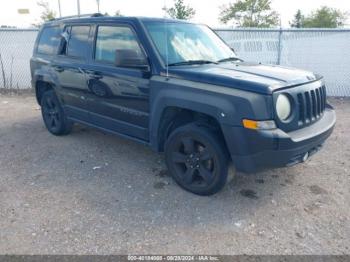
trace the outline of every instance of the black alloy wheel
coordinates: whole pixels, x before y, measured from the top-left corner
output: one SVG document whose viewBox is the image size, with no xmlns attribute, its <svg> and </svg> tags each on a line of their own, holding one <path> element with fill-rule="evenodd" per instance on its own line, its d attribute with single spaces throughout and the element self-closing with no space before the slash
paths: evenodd
<svg viewBox="0 0 350 262">
<path fill-rule="evenodd" d="M 216 193 L 225 185 L 228 171 L 228 159 L 225 146 L 215 133 L 204 127 L 197 126 L 196 124 L 189 124 L 175 130 L 170 136 L 166 144 L 166 161 L 170 172 L 177 183 L 186 190 L 199 195 L 210 195 Z"/>
<path fill-rule="evenodd" d="M 68 134 L 71 130 L 72 124 L 67 120 L 63 110 L 57 97 L 53 90 L 49 90 L 44 93 L 42 97 L 41 102 L 42 115 L 45 125 L 49 132 L 55 135 L 64 135 Z"/>
</svg>

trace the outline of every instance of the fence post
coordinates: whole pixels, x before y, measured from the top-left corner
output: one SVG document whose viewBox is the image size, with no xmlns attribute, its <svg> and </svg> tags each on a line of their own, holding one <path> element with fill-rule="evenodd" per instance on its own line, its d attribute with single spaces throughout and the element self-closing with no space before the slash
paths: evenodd
<svg viewBox="0 0 350 262">
<path fill-rule="evenodd" d="M 281 57 L 282 45 L 282 27 L 280 27 L 279 30 L 278 46 L 278 54 L 277 61 L 277 65 L 280 65 L 281 61 Z"/>
</svg>

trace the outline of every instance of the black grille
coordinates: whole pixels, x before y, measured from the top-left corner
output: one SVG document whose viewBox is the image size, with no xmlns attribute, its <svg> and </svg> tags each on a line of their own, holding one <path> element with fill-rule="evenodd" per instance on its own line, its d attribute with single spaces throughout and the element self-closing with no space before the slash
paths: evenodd
<svg viewBox="0 0 350 262">
<path fill-rule="evenodd" d="M 325 86 L 321 86 L 321 87 L 303 92 L 297 94 L 297 99 L 299 111 L 299 122 L 298 120 L 299 125 L 302 125 L 310 123 L 315 121 L 321 117 L 322 116 L 325 109 L 326 103 L 326 90 Z"/>
</svg>

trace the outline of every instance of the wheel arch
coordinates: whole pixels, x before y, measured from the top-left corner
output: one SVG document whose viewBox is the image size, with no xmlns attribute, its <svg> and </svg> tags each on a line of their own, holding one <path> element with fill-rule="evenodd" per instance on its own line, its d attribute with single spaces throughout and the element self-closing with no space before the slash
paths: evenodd
<svg viewBox="0 0 350 262">
<path fill-rule="evenodd" d="M 222 131 L 222 125 L 227 119 L 227 113 L 234 111 L 230 104 L 218 97 L 208 97 L 206 94 L 205 98 L 197 94 L 183 94 L 183 98 L 177 98 L 172 96 L 159 98 L 157 102 L 152 104 L 152 113 L 151 111 L 152 118 L 150 124 L 150 144 L 155 151 L 162 152 L 164 148 L 164 144 L 167 137 L 171 132 L 175 128 L 191 122 L 195 122 L 206 125 L 212 128 L 218 129 L 220 135 L 225 140 Z M 217 106 L 220 105 L 225 109 Z"/>
<path fill-rule="evenodd" d="M 39 71 L 36 71 L 32 81 L 33 85 L 33 86 L 35 89 L 36 99 L 38 104 L 40 105 L 41 101 L 42 94 L 46 91 L 51 89 L 55 89 L 55 82 L 50 74 L 47 73 L 42 70 L 37 70 Z"/>
</svg>

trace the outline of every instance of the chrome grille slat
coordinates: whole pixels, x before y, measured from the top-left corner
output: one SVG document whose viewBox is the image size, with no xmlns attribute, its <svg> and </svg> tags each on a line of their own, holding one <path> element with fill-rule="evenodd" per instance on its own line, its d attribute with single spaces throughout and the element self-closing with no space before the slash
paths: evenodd
<svg viewBox="0 0 350 262">
<path fill-rule="evenodd" d="M 319 107 L 319 114 L 321 118 L 323 112 L 322 105 L 322 101 L 321 88 L 322 90 L 321 86 L 318 90 L 319 105 L 318 103 Z"/>
<path fill-rule="evenodd" d="M 316 117 L 317 116 L 316 109 L 317 106 L 316 103 L 315 91 L 313 90 L 311 90 L 311 96 L 312 110 L 312 114 L 311 121 L 313 121 Z"/>
<path fill-rule="evenodd" d="M 297 97 L 299 106 L 299 123 L 304 123 L 306 119 L 306 114 L 305 116 L 306 112 L 305 110 L 306 106 L 305 101 L 303 94 L 299 93 L 298 95 L 297 93 Z"/>
<path fill-rule="evenodd" d="M 305 92 L 306 104 L 306 122 L 312 121 L 311 120 L 311 110 L 312 112 L 311 103 L 311 98 L 309 92 Z"/>
<path fill-rule="evenodd" d="M 321 88 L 323 87 L 319 88 L 320 98 L 320 103 L 321 115 L 324 109 L 323 102 L 323 88 Z"/>
<path fill-rule="evenodd" d="M 319 109 L 320 103 L 319 90 L 317 89 L 315 89 L 315 93 L 316 105 L 315 103 L 316 107 L 315 105 L 316 109 L 316 117 L 317 119 L 320 115 L 320 107 Z"/>
<path fill-rule="evenodd" d="M 326 96 L 327 98 L 326 91 L 326 87 L 324 86 L 322 86 L 323 94 L 323 110 L 325 110 L 326 106 Z"/>
</svg>

